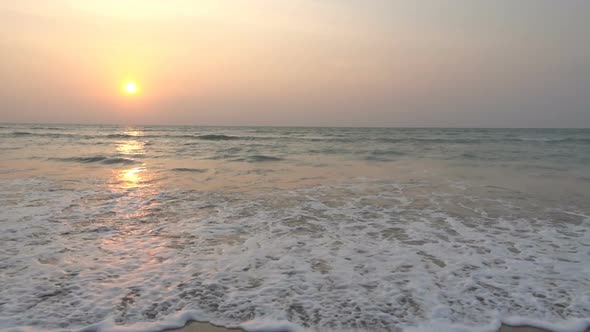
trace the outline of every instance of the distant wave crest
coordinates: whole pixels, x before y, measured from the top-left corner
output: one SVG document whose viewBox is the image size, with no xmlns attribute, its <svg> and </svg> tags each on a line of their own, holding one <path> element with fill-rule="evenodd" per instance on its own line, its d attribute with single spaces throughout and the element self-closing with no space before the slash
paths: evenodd
<svg viewBox="0 0 590 332">
<path fill-rule="evenodd" d="M 200 173 L 204 173 L 208 171 L 207 169 L 189 168 L 173 168 L 172 171 L 179 172 L 185 172 Z"/>
<path fill-rule="evenodd" d="M 197 139 L 206 140 L 216 141 L 231 140 L 238 140 L 243 138 L 240 138 L 242 137 L 219 134 L 204 134 L 206 135 L 202 135 L 196 136 Z"/>
<path fill-rule="evenodd" d="M 257 162 L 268 162 L 279 161 L 283 160 L 283 158 L 271 156 L 263 155 L 252 155 L 242 158 L 238 158 L 230 160 L 232 161 L 241 162 L 245 161 L 246 162 L 256 163 Z"/>
<path fill-rule="evenodd" d="M 118 164 L 127 165 L 139 163 L 132 159 L 120 157 L 112 157 L 102 156 L 98 156 L 79 157 L 59 158 L 50 158 L 50 160 L 66 162 L 74 162 L 87 164 L 90 163 L 98 163 L 108 165 L 113 165 Z"/>
</svg>

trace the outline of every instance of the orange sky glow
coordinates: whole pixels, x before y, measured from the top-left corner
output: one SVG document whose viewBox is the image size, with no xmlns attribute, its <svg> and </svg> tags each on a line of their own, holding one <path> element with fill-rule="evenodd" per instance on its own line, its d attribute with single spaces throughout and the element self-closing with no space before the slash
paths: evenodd
<svg viewBox="0 0 590 332">
<path fill-rule="evenodd" d="M 158 123 L 294 125 L 387 125 L 391 126 L 506 125 L 527 119 L 567 126 L 589 120 L 580 111 L 589 104 L 578 87 L 587 81 L 589 47 L 576 42 L 587 22 L 579 13 L 590 6 L 580 1 L 557 5 L 547 0 L 515 2 L 502 0 L 492 5 L 482 1 L 449 0 L 427 3 L 404 0 L 358 2 L 352 1 L 285 1 L 255 0 L 217 1 L 97 0 L 79 1 L 57 0 L 4 1 L 0 4 L 1 98 L 0 122 L 41 122 Z M 540 106 L 554 107 L 567 100 L 572 115 L 562 120 Z M 121 88 L 130 80 L 140 88 L 132 97 Z M 549 28 L 541 24 L 551 14 L 554 24 Z"/>
</svg>

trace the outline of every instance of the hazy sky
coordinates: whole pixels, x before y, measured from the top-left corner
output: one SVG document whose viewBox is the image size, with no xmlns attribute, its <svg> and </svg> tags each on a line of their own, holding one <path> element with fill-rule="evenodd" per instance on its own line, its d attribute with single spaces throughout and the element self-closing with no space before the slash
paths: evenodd
<svg viewBox="0 0 590 332">
<path fill-rule="evenodd" d="M 590 0 L 179 0 L 1 0 L 0 5 L 0 122 L 245 125 L 383 126 L 590 127 Z M 121 88 L 129 80 L 136 82 L 141 90 L 135 95 L 126 95 Z"/>
</svg>

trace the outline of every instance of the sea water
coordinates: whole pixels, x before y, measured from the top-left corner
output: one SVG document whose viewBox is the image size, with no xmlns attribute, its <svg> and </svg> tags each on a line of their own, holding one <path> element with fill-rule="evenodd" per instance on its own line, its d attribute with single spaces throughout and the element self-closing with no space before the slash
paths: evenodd
<svg viewBox="0 0 590 332">
<path fill-rule="evenodd" d="M 540 129 L 413 129 L 217 127 L 148 127 L 47 125 L 0 125 L 0 329 L 55 331 L 101 330 L 150 331 L 183 324 L 192 318 L 229 326 L 244 326 L 251 329 L 281 327 L 289 330 L 346 331 L 494 330 L 501 322 L 524 323 L 572 331 L 584 330 L 590 319 L 590 130 Z"/>
</svg>

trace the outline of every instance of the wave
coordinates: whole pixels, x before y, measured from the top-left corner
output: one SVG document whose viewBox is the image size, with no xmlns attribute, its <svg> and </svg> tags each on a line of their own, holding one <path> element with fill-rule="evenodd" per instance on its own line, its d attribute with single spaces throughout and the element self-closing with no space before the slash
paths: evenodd
<svg viewBox="0 0 590 332">
<path fill-rule="evenodd" d="M 394 156 L 392 155 L 398 156 L 405 155 L 405 153 L 400 151 L 394 150 L 375 150 L 370 153 L 373 155 L 379 156 L 384 155 L 385 155 Z"/>
<path fill-rule="evenodd" d="M 412 143 L 467 144 L 502 143 L 521 143 L 525 142 L 542 143 L 590 143 L 590 138 L 584 137 L 557 138 L 553 139 L 549 138 L 541 138 L 537 139 L 529 138 L 513 138 L 509 137 L 501 138 L 429 138 L 407 137 L 390 138 L 384 137 L 369 137 L 365 136 L 359 137 L 336 137 L 332 136 L 326 137 L 299 137 L 285 136 L 273 137 L 231 136 L 231 139 L 254 140 L 296 140 L 316 142 L 351 143 L 365 142 L 393 143 Z"/>
<path fill-rule="evenodd" d="M 132 159 L 120 157 L 108 157 L 99 155 L 99 156 L 80 157 L 58 158 L 49 158 L 49 160 L 67 162 L 74 162 L 87 164 L 90 163 L 98 163 L 108 165 L 122 164 L 123 165 L 137 164 L 138 162 Z"/>
<path fill-rule="evenodd" d="M 370 152 L 370 154 L 365 157 L 366 160 L 373 161 L 390 161 L 394 160 L 394 157 L 397 157 L 405 155 L 405 153 L 400 151 L 392 150 L 377 150 Z"/>
<path fill-rule="evenodd" d="M 230 140 L 235 140 L 244 139 L 243 137 L 226 135 L 220 134 L 207 134 L 203 135 L 195 136 L 195 138 L 203 140 L 219 141 Z"/>
<path fill-rule="evenodd" d="M 278 161 L 283 160 L 282 158 L 270 156 L 262 155 L 254 155 L 249 157 L 248 156 L 248 160 L 252 162 L 257 162 L 274 161 Z"/>
<path fill-rule="evenodd" d="M 480 158 L 476 155 L 472 153 L 462 153 L 461 156 L 461 158 L 468 159 L 477 159 Z"/>
<path fill-rule="evenodd" d="M 347 140 L 325 138 L 321 139 L 311 138 L 298 138 L 287 136 L 274 136 L 270 137 L 258 136 L 238 136 L 222 134 L 204 134 L 200 135 L 188 134 L 181 134 L 177 135 L 165 134 L 132 135 L 128 134 L 120 133 L 101 135 L 62 133 L 25 132 L 16 131 L 18 132 L 6 133 L 0 134 L 3 137 L 11 137 L 32 136 L 37 137 L 64 138 L 97 139 L 117 139 L 121 140 L 138 139 L 179 139 L 194 140 L 217 141 L 242 140 L 248 141 L 265 140 L 300 140 L 323 141 L 330 141 L 353 142 L 355 139 L 345 139 Z"/>
<path fill-rule="evenodd" d="M 544 320 L 515 316 L 499 317 L 477 327 L 464 325 L 460 323 L 454 323 L 432 320 L 423 322 L 417 326 L 400 328 L 399 331 L 426 332 L 442 331 L 451 332 L 462 332 L 466 331 L 479 332 L 498 331 L 502 325 L 516 327 L 529 327 L 548 331 L 563 332 L 583 332 L 590 328 L 590 318 L 573 318 L 556 322 L 548 322 Z M 148 332 L 169 330 L 182 328 L 193 322 L 207 322 L 211 317 L 199 310 L 182 310 L 150 322 L 139 322 L 122 325 L 116 323 L 112 316 L 100 322 L 85 327 L 81 331 L 112 332 Z M 226 326 L 233 329 L 239 329 L 250 332 L 258 331 L 309 332 L 318 331 L 314 328 L 303 326 L 285 319 L 254 318 L 241 324 L 236 328 L 230 326 L 234 324 L 210 325 L 215 326 Z M 326 332 L 355 332 L 366 331 L 363 329 L 321 328 Z M 31 327 L 15 327 L 11 331 L 26 332 L 39 331 Z M 48 332 L 57 330 L 44 330 Z"/>
<path fill-rule="evenodd" d="M 546 203 L 525 195 L 526 205 L 520 205 L 522 197 L 470 195 L 470 191 L 453 193 L 437 183 L 430 184 L 429 177 L 408 181 L 365 180 L 256 193 L 246 193 L 166 187 L 162 190 L 114 191 L 101 185 L 70 192 L 52 192 L 55 181 L 36 178 L 5 184 L 1 192 L 30 193 L 22 196 L 9 221 L 6 252 L 21 253 L 9 261 L 2 296 L 6 299 L 0 329 L 18 324 L 86 331 L 159 331 L 184 325 L 188 320 L 207 320 L 224 325 L 237 324 L 249 319 L 270 319 L 255 326 L 250 321 L 242 326 L 251 331 L 293 331 L 288 327 L 277 327 L 273 317 L 307 325 L 311 331 L 344 330 L 393 331 L 409 326 L 408 331 L 496 331 L 503 313 L 558 323 L 560 318 L 588 317 L 587 299 L 580 290 L 588 283 L 583 270 L 588 260 L 584 250 L 586 239 L 577 232 L 586 226 L 586 211 L 571 210 L 581 215 L 571 219 L 559 213 L 548 215 Z M 64 285 L 56 285 L 53 275 L 62 276 L 61 261 L 71 265 Z M 59 260 L 55 268 L 30 263 L 28 257 Z M 70 250 L 63 254 L 57 252 L 55 243 L 67 243 Z M 87 326 L 108 318 L 110 323 L 92 328 Z M 470 326 L 446 329 L 452 321 Z M 97 273 L 76 274 L 79 269 L 91 269 Z M 494 321 L 499 323 L 491 329 L 482 329 Z M 480 215 L 480 211 L 494 211 L 494 215 Z M 43 209 L 31 208 L 31 204 L 43 204 Z M 582 320 L 577 331 L 589 326 Z M 473 212 L 463 216 L 465 205 Z M 117 193 L 116 199 L 101 199 Z"/>
<path fill-rule="evenodd" d="M 16 132 L 6 133 L 0 134 L 1 137 L 46 137 L 53 138 L 68 137 L 81 136 L 79 135 L 70 134 L 62 133 L 37 133 L 22 131 L 14 131 Z"/>
<path fill-rule="evenodd" d="M 110 135 L 102 136 L 97 136 L 97 138 L 100 137 L 108 138 L 123 139 L 135 138 L 142 137 L 142 136 L 131 135 L 127 134 L 108 134 Z"/>
<path fill-rule="evenodd" d="M 279 161 L 283 160 L 283 158 L 271 156 L 261 155 L 254 155 L 243 158 L 232 159 L 234 160 L 232 161 L 239 161 L 254 162 L 252 163 L 259 162 L 266 162 Z"/>
<path fill-rule="evenodd" d="M 148 131 L 143 135 L 139 136 L 121 132 L 95 134 L 87 132 L 59 132 L 60 128 L 48 127 L 43 129 L 50 132 L 36 131 L 36 127 L 26 131 L 22 130 L 0 133 L 0 137 L 31 137 L 68 138 L 89 140 L 108 139 L 118 140 L 145 139 L 176 139 L 196 142 L 187 144 L 194 144 L 198 141 L 280 141 L 338 143 L 352 143 L 369 142 L 399 144 L 485 144 L 489 143 L 504 144 L 508 143 L 519 144 L 590 144 L 590 138 L 583 134 L 567 136 L 555 136 L 548 133 L 545 137 L 525 136 L 517 136 L 513 134 L 501 134 L 503 133 L 480 135 L 457 135 L 453 134 L 429 136 L 423 135 L 418 136 L 393 134 L 389 138 L 385 132 L 365 132 L 358 134 L 337 134 L 294 136 L 287 132 L 271 136 L 234 135 L 206 132 L 197 133 L 185 132 L 174 132 L 164 131 L 159 133 L 154 131 Z"/>
<path fill-rule="evenodd" d="M 590 143 L 590 138 L 565 138 L 563 139 L 556 139 L 542 141 L 545 143 Z"/>
<path fill-rule="evenodd" d="M 462 139 L 450 138 L 378 138 L 374 140 L 376 141 L 386 143 L 444 143 L 467 144 L 475 144 L 489 142 L 493 140 L 479 139 L 472 139 L 466 138 Z"/>
<path fill-rule="evenodd" d="M 243 140 L 253 141 L 256 140 L 271 140 L 288 139 L 292 139 L 291 137 L 287 137 L 275 136 L 271 137 L 255 136 L 240 136 L 220 134 L 204 134 L 200 135 L 147 135 L 142 137 L 157 138 L 170 138 L 191 139 L 213 141 Z M 191 144 L 190 142 L 186 144 Z"/>
<path fill-rule="evenodd" d="M 174 168 L 170 170 L 172 171 L 179 172 L 189 172 L 200 173 L 204 173 L 208 171 L 207 169 L 189 168 Z"/>
<path fill-rule="evenodd" d="M 434 319 L 425 321 L 417 326 L 400 328 L 399 331 L 418 332 L 436 332 L 440 331 L 453 332 L 462 332 L 466 331 L 481 332 L 498 331 L 502 326 L 523 327 L 559 332 L 583 332 L 590 328 L 590 318 L 573 318 L 557 322 L 548 322 L 543 320 L 517 316 L 499 317 L 479 326 L 469 326 L 458 323 L 452 323 Z M 151 322 L 140 322 L 122 325 L 117 324 L 113 318 L 108 318 L 102 321 L 83 328 L 82 331 L 113 332 L 152 332 L 176 329 L 186 326 L 192 322 L 207 322 L 210 317 L 201 310 L 182 310 Z M 318 330 L 311 327 L 306 327 L 284 319 L 255 318 L 241 324 L 237 327 L 232 327 L 233 324 L 211 325 L 216 326 L 226 326 L 233 329 L 238 328 L 248 332 L 276 331 L 287 332 L 312 332 Z M 323 327 L 321 331 L 330 332 L 353 332 L 368 331 L 364 329 L 330 328 Z M 45 329 L 41 330 L 34 327 L 17 327 L 9 330 L 18 332 L 56 331 Z"/>
<path fill-rule="evenodd" d="M 38 126 L 34 127 L 30 127 L 30 129 L 37 130 L 68 130 L 68 128 L 58 127 L 51 127 Z"/>
<path fill-rule="evenodd" d="M 524 142 L 533 143 L 590 143 L 590 138 L 575 138 L 570 138 L 497 138 L 376 138 L 375 141 L 386 143 L 437 143 L 460 144 L 471 144 L 494 143 L 520 143 Z"/>
<path fill-rule="evenodd" d="M 34 135 L 34 134 L 30 132 L 26 132 L 16 131 L 9 134 L 12 134 L 10 135 L 17 136 L 29 136 Z"/>
<path fill-rule="evenodd" d="M 296 139 L 308 140 L 314 142 L 333 142 L 348 143 L 352 143 L 357 142 L 360 140 L 365 140 L 362 138 L 345 138 L 325 137 L 301 137 Z"/>
</svg>

